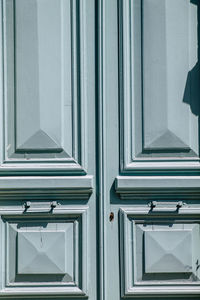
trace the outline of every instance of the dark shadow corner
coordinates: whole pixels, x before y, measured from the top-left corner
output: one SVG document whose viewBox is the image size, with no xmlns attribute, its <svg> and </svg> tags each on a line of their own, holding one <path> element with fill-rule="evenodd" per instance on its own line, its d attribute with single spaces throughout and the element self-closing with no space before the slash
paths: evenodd
<svg viewBox="0 0 200 300">
<path fill-rule="evenodd" d="M 198 46 L 197 52 L 198 50 L 197 57 L 197 62 L 193 69 L 189 71 L 187 78 L 184 94 L 183 98 L 183 102 L 188 104 L 189 105 L 190 105 L 191 110 L 194 115 L 199 116 L 200 114 L 200 28 L 199 30 L 200 22 L 200 1 L 198 0 L 190 0 L 191 3 L 197 6 L 197 27 L 198 25 L 197 32 L 197 39 L 198 43 L 197 48 Z"/>
</svg>

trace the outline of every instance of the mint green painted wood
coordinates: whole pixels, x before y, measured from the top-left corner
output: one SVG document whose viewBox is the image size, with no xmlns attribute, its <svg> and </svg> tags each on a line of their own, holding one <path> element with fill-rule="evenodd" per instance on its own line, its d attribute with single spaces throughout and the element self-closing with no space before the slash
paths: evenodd
<svg viewBox="0 0 200 300">
<path fill-rule="evenodd" d="M 72 156 L 72 107 L 71 84 L 71 46 L 71 12 L 70 1 L 27 1 L 19 0 L 15 2 L 14 20 L 15 32 L 15 45 L 14 49 L 15 53 L 16 99 L 16 151 L 24 152 L 45 151 L 58 152 L 65 151 L 67 156 Z"/>
<path fill-rule="evenodd" d="M 53 172 L 86 173 L 87 165 L 85 152 L 87 148 L 86 109 L 88 105 L 86 79 L 90 71 L 85 63 L 85 50 L 89 46 L 83 46 L 87 39 L 91 37 L 89 31 L 84 30 L 90 25 L 85 23 L 85 14 L 83 5 L 75 1 L 65 0 L 54 1 L 36 0 L 32 1 L 14 0 L 5 0 L 1 2 L 2 16 L 4 23 L 2 34 L 4 55 L 2 62 L 4 66 L 4 92 L 2 101 L 5 108 L 3 122 L 5 141 L 4 148 L 2 153 L 4 166 L 3 170 L 11 172 L 14 170 L 19 171 L 35 172 L 38 168 Z"/>
<path fill-rule="evenodd" d="M 99 118 L 100 140 L 99 144 L 100 210 L 101 215 L 100 224 L 100 296 L 100 300 L 145 299 L 156 299 L 163 300 L 170 299 L 193 300 L 199 298 L 199 210 L 200 206 L 199 199 L 199 134 L 198 113 L 194 113 L 194 107 L 198 105 L 198 90 L 197 86 L 199 69 L 197 60 L 193 60 L 197 53 L 199 1 L 132 0 L 128 1 L 102 0 L 99 4 L 99 22 L 100 30 L 99 45 Z M 194 106 L 182 101 L 186 85 L 189 90 L 194 88 L 195 92 L 186 97 Z M 197 63 L 195 70 L 191 70 L 188 64 Z M 152 144 L 157 137 L 162 137 L 157 144 Z M 171 75 L 167 83 L 167 71 Z M 164 55 L 166 50 L 170 52 L 169 56 Z M 157 133 L 163 125 L 161 135 Z M 164 27 L 168 27 L 167 37 Z M 174 46 L 174 40 L 180 43 Z M 171 23 L 166 25 L 167 18 Z M 158 70 L 157 78 L 153 77 Z M 181 52 L 180 47 L 185 47 Z"/>
<path fill-rule="evenodd" d="M 30 275 L 35 274 L 67 274 L 70 281 L 72 280 L 73 260 L 73 254 L 69 255 L 74 251 L 71 249 L 65 250 L 66 246 L 65 235 L 64 231 L 52 231 L 37 232 L 37 230 L 32 230 L 29 232 L 20 230 L 18 234 L 17 250 L 18 256 L 18 268 L 17 272 L 19 275 L 24 274 Z M 73 226 L 71 226 L 71 233 L 68 229 L 69 240 L 73 241 Z M 66 258 L 69 260 L 68 265 L 70 271 L 66 272 Z M 71 241 L 71 247 L 73 244 Z"/>
<path fill-rule="evenodd" d="M 121 211 L 121 258 L 122 286 L 122 295 L 127 296 L 164 295 L 174 294 L 175 295 L 188 294 L 189 297 L 193 294 L 199 294 L 199 271 L 197 267 L 199 259 L 199 252 L 200 242 L 199 235 L 200 225 L 194 213 L 189 207 L 185 207 L 177 217 L 166 212 L 160 219 L 159 213 L 150 213 L 147 207 L 140 208 L 136 207 L 132 208 L 123 208 Z M 195 213 L 199 214 L 199 209 L 196 209 Z"/>
<path fill-rule="evenodd" d="M 198 59 L 199 55 L 198 46 L 199 32 L 198 28 L 199 10 L 199 1 L 175 1 L 172 6 L 170 1 L 148 0 L 136 1 L 120 1 L 119 9 L 120 23 L 120 70 L 121 92 L 121 132 L 124 136 L 121 143 L 121 167 L 124 172 L 144 171 L 153 169 L 162 170 L 164 165 L 168 170 L 173 169 L 195 169 L 199 168 L 199 125 L 198 121 L 199 111 L 199 68 Z"/>
<path fill-rule="evenodd" d="M 54 0 L 0 0 L 0 69 L 0 124 L 0 232 L 0 299 L 79 299 L 97 300 L 97 222 L 96 217 L 97 205 L 95 171 L 96 173 L 95 138 L 95 115 L 95 0 Z"/>
<path fill-rule="evenodd" d="M 193 254 L 192 256 L 193 247 L 198 245 L 192 245 L 192 238 L 196 241 L 198 241 L 198 235 L 195 237 L 192 236 L 192 230 L 187 230 L 187 226 L 186 224 L 184 231 L 180 229 L 171 231 L 163 226 L 152 227 L 153 230 L 150 232 L 145 230 L 144 236 L 144 240 L 145 246 L 144 255 L 145 263 L 144 267 L 145 271 L 145 275 L 152 274 L 165 274 L 166 278 L 168 273 L 170 278 L 170 274 L 180 273 L 184 273 L 184 275 L 188 273 L 196 274 L 196 267 L 194 263 L 199 257 L 195 258 L 192 262 Z M 155 256 L 155 254 L 153 250 L 157 251 Z M 198 225 L 196 225 L 196 226 L 199 231 Z M 195 227 L 195 225 L 192 226 Z"/>
<path fill-rule="evenodd" d="M 19 206 L 14 209 L 9 211 L 9 216 L 6 216 L 6 209 L 4 209 L 4 216 L 1 220 L 1 227 L 5 234 L 1 237 L 1 245 L 5 250 L 2 260 L 3 266 L 6 260 L 6 266 L 1 271 L 1 286 L 0 295 L 14 295 L 20 297 L 24 295 L 28 296 L 47 295 L 57 297 L 62 295 L 69 296 L 85 296 L 87 292 L 87 256 L 88 252 L 87 243 L 87 207 L 72 208 L 63 206 L 61 210 L 55 208 L 53 218 L 45 213 L 42 216 L 37 214 L 27 217 L 21 215 L 22 211 Z"/>
<path fill-rule="evenodd" d="M 164 300 L 169 299 L 194 300 L 200 296 L 200 220 L 199 150 L 198 97 L 198 27 L 199 3 L 195 0 L 168 0 L 97 0 L 0 0 L 1 63 L 3 67 L 0 76 L 1 95 L 0 108 L 0 157 L 0 299 L 86 299 L 90 300 L 155 299 Z"/>
<path fill-rule="evenodd" d="M 144 125 L 144 150 L 148 149 L 152 151 L 160 149 L 166 152 L 171 149 L 171 151 L 176 150 L 180 152 L 192 150 L 194 156 L 198 154 L 198 113 L 191 110 L 191 102 L 196 108 L 199 94 L 198 87 L 195 87 L 194 77 L 190 77 L 190 72 L 196 65 L 198 61 L 198 40 L 197 13 L 198 7 L 189 1 L 176 1 L 173 5 L 168 1 L 145 0 L 142 5 L 143 39 L 142 59 L 143 63 L 143 81 Z M 199 76 L 198 66 L 196 76 Z"/>
</svg>

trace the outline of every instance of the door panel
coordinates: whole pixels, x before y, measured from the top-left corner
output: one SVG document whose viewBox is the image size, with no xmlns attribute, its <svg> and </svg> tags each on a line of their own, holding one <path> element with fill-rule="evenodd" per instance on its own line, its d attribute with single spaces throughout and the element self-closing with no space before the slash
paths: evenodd
<svg viewBox="0 0 200 300">
<path fill-rule="evenodd" d="M 1 86 L 0 91 L 0 205 L 0 298 L 31 299 L 80 299 L 97 300 L 97 266 L 96 175 L 96 136 L 95 125 L 96 119 L 95 92 L 95 0 L 0 0 L 0 34 L 1 38 L 0 55 L 1 64 L 0 82 Z"/>
<path fill-rule="evenodd" d="M 35 299 L 56 299 L 121 300 L 125 298 L 146 300 L 153 297 L 162 300 L 170 299 L 193 300 L 200 295 L 200 225 L 199 126 L 199 83 L 200 77 L 199 60 L 199 1 L 191 0 L 148 0 L 0 0 L 1 69 L 0 78 L 0 161 L 0 298 Z"/>
<path fill-rule="evenodd" d="M 40 294 L 74 296 L 82 296 L 86 295 L 87 289 L 87 259 L 87 208 L 72 209 L 68 208 L 55 209 L 51 217 L 46 213 L 47 207 L 42 207 L 38 210 L 41 216 L 32 215 L 21 216 L 22 210 L 9 211 L 9 216 L 5 210 L 1 218 L 2 235 L 1 248 L 3 247 L 2 266 L 6 260 L 6 269 L 2 270 L 1 277 L 3 284 L 3 288 L 1 292 L 4 295 L 36 295 Z M 5 282 L 4 279 L 4 271 L 5 273 Z"/>
<path fill-rule="evenodd" d="M 165 157 L 168 151 L 175 152 L 184 152 L 186 157 L 191 149 L 193 156 L 198 156 L 198 116 L 193 113 L 190 108 L 191 102 L 197 109 L 199 94 L 199 85 L 195 86 L 195 76 L 190 76 L 190 72 L 196 65 L 196 77 L 199 77 L 199 69 L 197 63 L 198 59 L 197 34 L 198 36 L 197 17 L 198 7 L 189 1 L 175 1 L 172 8 L 170 1 L 151 1 L 143 1 L 142 4 L 142 53 L 143 75 L 142 83 L 143 87 L 143 125 L 144 131 L 143 135 L 144 151 L 148 150 L 151 152 L 162 150 Z"/>
<path fill-rule="evenodd" d="M 86 159 L 85 155 L 86 143 L 85 139 L 87 135 L 85 126 L 86 120 L 85 106 L 87 108 L 87 91 L 84 82 L 88 66 L 84 63 L 83 44 L 87 39 L 87 34 L 84 29 L 86 25 L 84 6 L 81 2 L 66 0 L 52 1 L 38 0 L 7 0 L 2 2 L 3 17 L 5 24 L 3 32 L 4 52 L 3 62 L 4 66 L 4 128 L 5 142 L 2 161 L 5 170 L 9 170 L 12 165 L 15 169 L 20 167 L 24 168 L 24 164 L 30 169 L 42 166 L 49 171 L 55 169 L 79 173 L 86 173 Z"/>
<path fill-rule="evenodd" d="M 121 216 L 120 224 L 122 229 L 121 234 L 121 280 L 123 289 L 122 294 L 124 296 L 156 295 L 157 294 L 161 295 L 172 294 L 176 295 L 187 294 L 199 294 L 199 270 L 198 266 L 199 260 L 199 249 L 200 245 L 199 232 L 199 216 L 193 215 L 194 211 L 187 208 L 181 210 L 178 216 L 172 215 L 174 207 L 166 208 L 165 213 L 156 210 L 150 215 L 148 207 L 138 208 L 133 207 L 128 209 L 121 209 Z M 196 215 L 200 210 L 195 210 Z"/>
<path fill-rule="evenodd" d="M 162 170 L 164 166 L 168 169 L 192 169 L 199 168 L 199 101 L 200 93 L 199 84 L 200 72 L 198 60 L 199 54 L 198 46 L 199 34 L 199 5 L 198 1 L 182 0 L 173 1 L 173 7 L 170 1 L 166 0 L 136 0 L 134 1 L 119 1 L 119 26 L 120 54 L 121 118 L 121 132 L 123 136 L 121 147 L 121 161 L 124 172 L 144 169 L 149 170 L 156 168 Z"/>
<path fill-rule="evenodd" d="M 102 0 L 99 7 L 101 24 L 100 55 L 100 81 L 101 101 L 100 112 L 103 116 L 101 125 L 103 134 L 101 149 L 102 155 L 101 184 L 102 202 L 101 211 L 102 225 L 101 229 L 103 250 L 102 255 L 104 264 L 102 268 L 104 293 L 100 300 L 144 299 L 156 298 L 160 300 L 172 299 L 193 300 L 199 297 L 199 227 L 200 190 L 199 161 L 199 84 L 200 78 L 198 60 L 199 20 L 199 1 L 162 1 L 150 0 L 110 1 Z"/>
</svg>

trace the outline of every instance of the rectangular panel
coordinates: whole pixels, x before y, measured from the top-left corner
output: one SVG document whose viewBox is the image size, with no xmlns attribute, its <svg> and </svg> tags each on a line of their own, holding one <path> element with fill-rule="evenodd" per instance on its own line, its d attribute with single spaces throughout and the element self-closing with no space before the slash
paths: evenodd
<svg viewBox="0 0 200 300">
<path fill-rule="evenodd" d="M 15 42 L 14 48 L 15 56 L 15 85 L 16 117 L 16 150 L 24 152 L 42 151 L 60 152 L 64 150 L 70 155 L 72 155 L 72 146 L 71 142 L 72 138 L 71 121 L 72 116 L 71 87 L 71 60 L 70 1 L 64 0 L 15 0 L 14 12 Z"/>
<path fill-rule="evenodd" d="M 25 163 L 30 168 L 42 163 L 45 168 L 52 169 L 56 167 L 83 172 L 84 164 L 85 134 L 85 91 L 80 80 L 81 72 L 87 72 L 83 67 L 80 71 L 82 62 L 80 57 L 82 57 L 81 48 L 82 32 L 79 26 L 84 26 L 79 22 L 82 6 L 73 0 L 3 0 L 3 16 L 5 23 L 3 34 L 4 44 L 4 90 L 5 114 L 4 119 L 5 135 L 4 160 L 5 166 L 9 169 L 13 164 L 17 167 Z M 84 18 L 80 18 L 83 23 Z"/>
<path fill-rule="evenodd" d="M 143 88 L 144 149 L 154 151 L 159 150 L 167 152 L 167 150 L 183 152 L 192 150 L 197 156 L 198 152 L 198 104 L 200 97 L 200 86 L 196 84 L 200 75 L 200 70 L 198 64 L 198 29 L 197 24 L 198 20 L 197 9 L 199 8 L 188 0 L 174 0 L 172 6 L 170 1 L 166 0 L 146 0 L 142 2 L 142 54 L 143 76 L 142 82 Z"/>
<path fill-rule="evenodd" d="M 18 263 L 17 274 L 66 274 L 66 254 L 68 258 L 70 257 L 69 253 L 73 253 L 73 249 L 67 253 L 65 253 L 66 244 L 64 231 L 42 231 L 24 231 L 20 230 L 18 233 L 17 244 L 17 249 L 18 257 L 17 259 Z M 71 234 L 71 242 L 73 239 L 73 225 L 71 225 L 71 233 L 69 229 L 68 231 L 69 237 Z M 71 268 L 73 271 L 73 259 L 70 259 Z M 73 246 L 73 243 L 70 244 Z M 56 246 L 59 245 L 59 247 Z"/>
<path fill-rule="evenodd" d="M 47 212 L 45 214 L 45 203 L 38 205 L 38 213 L 32 215 L 24 213 L 24 216 L 20 216 L 19 211 L 12 215 L 6 216 L 1 216 L 1 224 L 3 232 L 1 243 L 1 247 L 3 255 L 2 260 L 3 268 L 1 272 L 1 281 L 4 285 L 2 293 L 5 295 L 31 295 L 35 296 L 39 295 L 49 295 L 82 296 L 86 296 L 86 283 L 87 273 L 86 269 L 87 245 L 87 228 L 86 209 L 78 209 L 76 210 L 63 208 L 61 212 L 53 211 L 53 218 L 49 216 Z"/>
<path fill-rule="evenodd" d="M 16 223 L 10 221 L 7 226 L 7 233 L 9 237 L 8 244 L 8 262 L 9 268 L 7 280 L 7 285 L 18 285 L 21 281 L 25 285 L 37 284 L 38 285 L 45 284 L 47 279 L 47 285 L 50 278 L 51 282 L 56 281 L 58 285 L 59 283 L 71 284 L 75 279 L 74 268 L 73 263 L 79 258 L 74 256 L 75 252 L 74 235 L 75 230 L 74 221 L 70 222 L 65 222 L 62 220 L 57 220 L 57 222 L 42 223 L 39 218 L 38 221 L 20 220 Z M 9 245 L 15 243 L 15 246 L 12 250 Z"/>
<path fill-rule="evenodd" d="M 120 1 L 119 12 L 121 28 L 120 41 L 120 50 L 123 50 L 121 57 L 121 66 L 122 70 L 120 82 L 122 91 L 121 106 L 122 128 L 124 137 L 122 143 L 123 169 L 128 170 L 148 168 L 148 162 L 152 162 L 150 168 L 160 168 L 159 161 L 168 168 L 178 167 L 185 168 L 198 168 L 199 156 L 199 108 L 200 90 L 199 86 L 200 70 L 198 61 L 199 55 L 198 43 L 199 37 L 199 1 L 175 0 L 172 5 L 169 0 L 132 0 L 128 2 Z M 172 160 L 175 164 L 170 163 Z"/>
<path fill-rule="evenodd" d="M 199 294 L 200 274 L 199 266 L 200 256 L 200 236 L 199 209 L 195 211 L 186 206 L 180 210 L 178 215 L 170 209 L 170 203 L 168 208 L 152 211 L 145 207 L 141 209 L 137 208 L 126 208 L 121 210 L 121 263 L 122 267 L 121 271 L 122 287 L 122 296 L 135 296 L 142 295 L 149 296 L 161 294 L 166 295 L 166 294 L 177 295 L 186 294 L 190 295 Z"/>
<path fill-rule="evenodd" d="M 189 273 L 196 272 L 195 266 L 192 261 L 192 251 L 193 253 L 192 244 L 193 234 L 192 229 L 198 229 L 198 225 L 193 225 L 191 230 L 186 230 L 190 226 L 185 226 L 184 230 L 171 230 L 166 225 L 166 228 L 162 228 L 162 226 L 155 225 L 153 226 L 149 226 L 149 230 L 144 232 L 144 259 L 145 261 L 144 266 L 145 274 L 167 274 L 182 273 L 186 274 Z"/>
</svg>

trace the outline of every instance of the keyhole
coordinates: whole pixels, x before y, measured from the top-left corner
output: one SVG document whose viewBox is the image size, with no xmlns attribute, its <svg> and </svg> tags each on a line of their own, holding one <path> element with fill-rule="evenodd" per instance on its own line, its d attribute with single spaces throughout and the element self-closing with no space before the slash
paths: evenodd
<svg viewBox="0 0 200 300">
<path fill-rule="evenodd" d="M 114 219 L 114 214 L 115 213 L 111 212 L 109 218 L 109 219 L 111 223 Z"/>
</svg>

